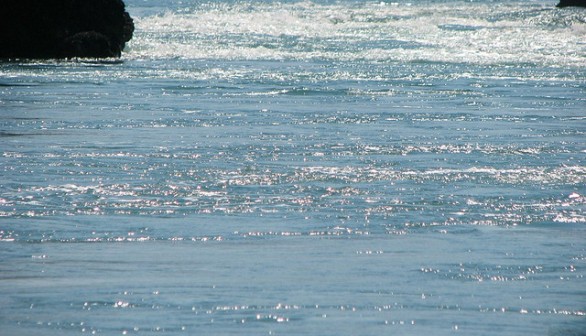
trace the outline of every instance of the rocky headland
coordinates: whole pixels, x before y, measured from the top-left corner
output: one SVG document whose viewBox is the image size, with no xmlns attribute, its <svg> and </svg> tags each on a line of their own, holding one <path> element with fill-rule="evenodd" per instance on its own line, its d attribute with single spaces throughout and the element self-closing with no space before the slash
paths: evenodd
<svg viewBox="0 0 586 336">
<path fill-rule="evenodd" d="M 564 7 L 586 7 L 586 0 L 560 0 L 560 2 L 556 6 L 561 8 Z"/>
<path fill-rule="evenodd" d="M 49 59 L 72 58 L 97 58 L 120 57 L 125 45 L 132 37 L 134 26 L 132 19 L 125 9 L 125 3 L 121 0 L 0 0 L 0 59 Z"/>
</svg>

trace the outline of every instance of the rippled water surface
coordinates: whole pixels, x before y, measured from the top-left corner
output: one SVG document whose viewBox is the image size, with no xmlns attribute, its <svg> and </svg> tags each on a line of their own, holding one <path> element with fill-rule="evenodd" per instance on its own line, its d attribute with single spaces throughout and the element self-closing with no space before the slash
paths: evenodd
<svg viewBox="0 0 586 336">
<path fill-rule="evenodd" d="M 586 10 L 556 9 L 547 1 L 416 1 L 409 3 L 354 1 L 127 1 L 137 29 L 121 60 L 7 61 L 0 63 L 0 335 L 136 334 L 275 335 L 585 335 L 586 325 L 586 141 Z"/>
</svg>

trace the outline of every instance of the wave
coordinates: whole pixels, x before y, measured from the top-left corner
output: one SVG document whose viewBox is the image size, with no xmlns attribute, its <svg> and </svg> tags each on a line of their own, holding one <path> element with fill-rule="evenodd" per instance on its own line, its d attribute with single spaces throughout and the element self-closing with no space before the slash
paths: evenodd
<svg viewBox="0 0 586 336">
<path fill-rule="evenodd" d="M 289 3 L 272 3 L 239 2 L 235 4 L 189 3 L 184 8 L 136 18 L 137 31 L 127 50 L 129 59 L 159 58 L 258 60 L 319 60 L 381 62 L 387 61 L 412 62 L 451 62 L 481 64 L 534 64 L 558 66 L 582 66 L 586 64 L 583 46 L 583 32 L 586 26 L 583 12 L 545 9 L 538 4 L 515 3 L 506 5 L 455 2 L 433 3 L 364 3 L 346 2 L 327 3 L 305 1 Z"/>
</svg>

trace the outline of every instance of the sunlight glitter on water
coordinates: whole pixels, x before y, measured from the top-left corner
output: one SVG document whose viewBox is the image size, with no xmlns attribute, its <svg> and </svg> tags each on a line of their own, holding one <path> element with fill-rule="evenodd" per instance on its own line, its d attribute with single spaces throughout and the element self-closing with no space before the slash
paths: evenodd
<svg viewBox="0 0 586 336">
<path fill-rule="evenodd" d="M 545 1 L 478 2 L 447 0 L 401 3 L 350 1 L 258 1 L 126 0 L 138 28 L 122 60 L 0 61 L 0 333 L 10 335 L 67 334 L 139 334 L 366 335 L 394 334 L 415 335 L 578 335 L 584 328 L 584 304 L 586 179 L 584 139 L 584 12 L 579 9 L 557 9 Z"/>
</svg>

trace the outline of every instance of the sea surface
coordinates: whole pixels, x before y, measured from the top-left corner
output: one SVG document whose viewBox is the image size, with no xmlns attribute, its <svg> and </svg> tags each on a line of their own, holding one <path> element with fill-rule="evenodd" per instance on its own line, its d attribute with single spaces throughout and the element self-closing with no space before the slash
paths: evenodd
<svg viewBox="0 0 586 336">
<path fill-rule="evenodd" d="M 16 60 L 0 62 L 0 335 L 501 335 L 586 335 L 586 9 L 555 9 L 556 0 L 467 1 L 437 0 L 402 2 L 341 0 L 283 1 L 126 0 L 127 8 L 135 20 L 136 32 L 120 60 Z"/>
</svg>

